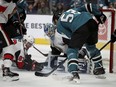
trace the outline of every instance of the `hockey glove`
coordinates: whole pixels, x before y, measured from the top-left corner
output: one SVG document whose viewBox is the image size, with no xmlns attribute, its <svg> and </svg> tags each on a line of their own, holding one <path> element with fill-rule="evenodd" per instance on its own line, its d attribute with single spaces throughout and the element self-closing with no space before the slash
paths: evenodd
<svg viewBox="0 0 116 87">
<path fill-rule="evenodd" d="M 43 64 L 41 64 L 36 61 L 31 59 L 31 55 L 27 55 L 24 57 L 26 57 L 24 61 L 24 65 L 23 69 L 25 69 L 29 71 L 41 71 L 43 68 L 44 67 Z"/>
<path fill-rule="evenodd" d="M 111 36 L 111 42 L 113 42 L 113 44 L 116 40 L 116 29 L 113 34 Z"/>
<path fill-rule="evenodd" d="M 19 21 L 15 21 L 13 23 L 15 28 L 17 28 L 20 31 L 21 34 L 25 35 L 27 31 L 27 29 L 25 28 L 24 23 L 19 23 Z M 22 28 L 20 29 L 20 28 Z M 21 30 L 22 29 L 22 30 Z"/>
<path fill-rule="evenodd" d="M 36 62 L 38 61 L 33 60 L 32 65 L 31 71 L 41 71 L 44 67 L 44 65 L 40 63 Z"/>
<path fill-rule="evenodd" d="M 103 13 L 100 15 L 95 15 L 95 17 L 99 23 L 103 24 L 103 22 L 104 24 L 107 18 Z"/>
<path fill-rule="evenodd" d="M 31 55 L 25 55 L 24 65 L 23 69 L 25 69 L 29 71 L 30 71 L 32 66 L 32 62 Z"/>
</svg>

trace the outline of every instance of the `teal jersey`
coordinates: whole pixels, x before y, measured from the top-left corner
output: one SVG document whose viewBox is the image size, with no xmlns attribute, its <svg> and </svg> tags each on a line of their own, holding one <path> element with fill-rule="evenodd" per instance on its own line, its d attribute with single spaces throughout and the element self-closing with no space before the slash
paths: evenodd
<svg viewBox="0 0 116 87">
<path fill-rule="evenodd" d="M 81 8 L 76 8 L 70 9 L 62 14 L 58 21 L 57 26 L 57 31 L 61 34 L 63 34 L 70 38 L 73 32 L 74 32 L 86 23 L 91 19 L 92 19 L 92 14 L 90 12 L 89 13 L 83 5 Z M 94 11 L 92 10 L 93 15 L 97 15 L 102 13 L 101 12 L 96 10 L 97 11 Z"/>
</svg>

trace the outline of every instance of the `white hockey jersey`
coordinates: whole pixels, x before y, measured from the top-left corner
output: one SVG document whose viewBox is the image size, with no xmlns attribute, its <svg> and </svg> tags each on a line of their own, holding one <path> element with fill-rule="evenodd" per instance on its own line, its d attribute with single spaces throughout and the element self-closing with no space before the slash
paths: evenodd
<svg viewBox="0 0 116 87">
<path fill-rule="evenodd" d="M 12 2 L 9 3 L 3 0 L 1 0 L 0 3 L 0 23 L 7 23 L 8 19 L 10 18 L 13 13 L 14 9 L 15 11 L 16 4 Z"/>
<path fill-rule="evenodd" d="M 51 46 L 55 47 L 56 48 L 60 51 L 64 53 L 66 53 L 66 51 L 68 47 L 68 45 L 66 45 L 63 41 L 63 37 L 62 39 L 63 36 L 56 31 L 55 33 L 54 40 L 49 39 L 51 40 Z"/>
</svg>

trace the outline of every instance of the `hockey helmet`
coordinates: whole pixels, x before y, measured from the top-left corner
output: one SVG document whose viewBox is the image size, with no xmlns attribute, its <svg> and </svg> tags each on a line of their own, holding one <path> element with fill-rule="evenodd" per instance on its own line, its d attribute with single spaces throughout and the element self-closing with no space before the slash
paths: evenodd
<svg viewBox="0 0 116 87">
<path fill-rule="evenodd" d="M 45 24 L 44 29 L 45 34 L 51 39 L 53 39 L 55 34 L 56 26 L 50 23 L 46 23 L 48 24 Z"/>
<path fill-rule="evenodd" d="M 23 37 L 23 41 L 25 49 L 29 49 L 34 43 L 34 37 L 30 35 L 24 35 Z"/>
</svg>

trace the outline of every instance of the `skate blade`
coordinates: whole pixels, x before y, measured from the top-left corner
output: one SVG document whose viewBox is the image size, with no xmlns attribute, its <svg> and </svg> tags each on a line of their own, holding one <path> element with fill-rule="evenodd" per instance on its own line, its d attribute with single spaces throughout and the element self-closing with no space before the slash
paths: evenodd
<svg viewBox="0 0 116 87">
<path fill-rule="evenodd" d="M 96 78 L 101 79 L 106 79 L 106 76 L 104 75 L 96 75 Z"/>
<path fill-rule="evenodd" d="M 78 83 L 79 84 L 80 83 L 80 79 L 76 78 L 72 79 L 70 79 L 68 80 L 72 83 Z"/>
<path fill-rule="evenodd" d="M 3 81 L 9 81 L 7 82 L 14 81 L 18 81 L 19 79 L 19 77 L 17 76 L 13 77 L 5 76 L 3 77 Z"/>
</svg>

